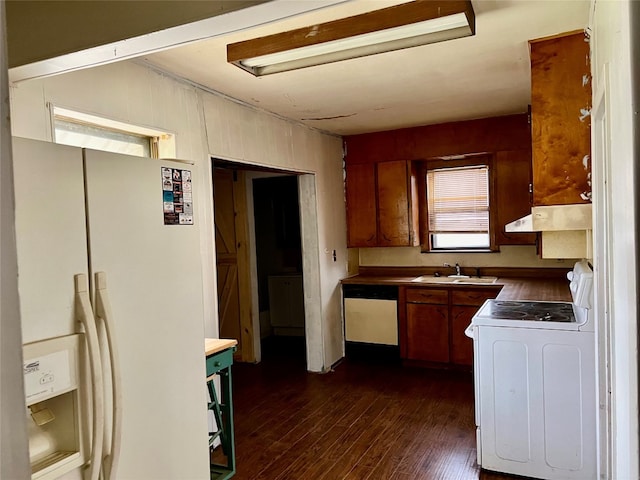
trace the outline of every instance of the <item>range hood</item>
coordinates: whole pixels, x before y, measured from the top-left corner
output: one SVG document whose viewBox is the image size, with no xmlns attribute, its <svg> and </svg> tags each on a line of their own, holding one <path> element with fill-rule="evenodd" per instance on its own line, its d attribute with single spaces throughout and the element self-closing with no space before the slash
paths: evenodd
<svg viewBox="0 0 640 480">
<path fill-rule="evenodd" d="M 578 204 L 547 206 L 532 207 L 532 213 L 505 225 L 505 232 L 534 232 L 557 231 L 584 230 L 592 230 L 592 204 Z"/>
</svg>

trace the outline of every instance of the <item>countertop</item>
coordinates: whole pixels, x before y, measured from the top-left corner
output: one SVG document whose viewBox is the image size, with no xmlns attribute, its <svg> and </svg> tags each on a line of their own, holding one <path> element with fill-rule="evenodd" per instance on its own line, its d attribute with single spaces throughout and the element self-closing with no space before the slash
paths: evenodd
<svg viewBox="0 0 640 480">
<path fill-rule="evenodd" d="M 236 346 L 238 342 L 234 339 L 223 339 L 205 338 L 205 356 L 209 356 L 232 347 Z"/>
<path fill-rule="evenodd" d="M 555 301 L 571 301 L 571 297 L 568 280 L 559 278 L 504 277 L 498 277 L 494 284 L 441 284 L 417 283 L 411 281 L 417 276 L 377 275 L 356 275 L 342 279 L 341 284 L 388 285 L 407 286 L 425 288 L 435 288 L 478 289 L 502 287 L 496 299 L 503 300 Z"/>
</svg>

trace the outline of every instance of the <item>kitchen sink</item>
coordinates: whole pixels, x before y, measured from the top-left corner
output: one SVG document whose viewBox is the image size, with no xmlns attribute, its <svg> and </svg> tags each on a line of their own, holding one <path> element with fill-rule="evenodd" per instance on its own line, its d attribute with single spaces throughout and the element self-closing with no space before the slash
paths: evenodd
<svg viewBox="0 0 640 480">
<path fill-rule="evenodd" d="M 423 275 L 413 279 L 412 282 L 419 283 L 449 284 L 493 284 L 497 279 L 497 277 L 486 276 L 482 277 L 450 276 Z"/>
<path fill-rule="evenodd" d="M 490 284 L 495 283 L 498 277 L 485 276 L 487 277 L 479 277 L 459 278 L 453 279 L 453 283 L 479 284 Z"/>
<path fill-rule="evenodd" d="M 453 283 L 455 279 L 444 276 L 424 275 L 412 279 L 412 282 L 421 283 Z"/>
</svg>

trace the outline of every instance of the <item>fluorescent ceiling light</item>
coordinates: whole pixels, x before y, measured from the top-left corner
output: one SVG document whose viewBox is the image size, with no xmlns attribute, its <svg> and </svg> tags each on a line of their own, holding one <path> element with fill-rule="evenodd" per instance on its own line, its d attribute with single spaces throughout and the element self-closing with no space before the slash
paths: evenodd
<svg viewBox="0 0 640 480">
<path fill-rule="evenodd" d="M 461 13 L 450 16 L 407 25 L 328 42 L 247 59 L 240 61 L 244 66 L 252 68 L 272 65 L 325 55 L 335 54 L 336 58 L 353 58 L 361 55 L 353 55 L 354 51 L 371 48 L 375 52 L 380 51 L 380 46 L 384 46 L 384 51 L 397 50 L 388 46 L 404 45 L 406 42 L 415 43 L 414 38 L 455 29 L 468 27 L 465 15 Z"/>
<path fill-rule="evenodd" d="M 475 17 L 469 0 L 445 0 L 441 2 L 436 0 L 420 0 L 335 21 L 227 45 L 227 57 L 228 61 L 258 76 L 323 64 L 473 35 L 475 31 Z"/>
</svg>

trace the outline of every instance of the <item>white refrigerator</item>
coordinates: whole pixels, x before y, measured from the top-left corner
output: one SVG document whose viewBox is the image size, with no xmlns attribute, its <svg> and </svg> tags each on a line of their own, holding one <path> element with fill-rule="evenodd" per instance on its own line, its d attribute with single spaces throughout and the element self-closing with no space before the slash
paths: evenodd
<svg viewBox="0 0 640 480">
<path fill-rule="evenodd" d="M 194 190 L 196 166 L 182 162 L 133 157 L 18 138 L 13 139 L 20 305 L 24 344 L 81 333 L 80 374 L 84 386 L 81 402 L 81 442 L 85 450 L 82 465 L 64 474 L 65 479 L 86 478 L 102 459 L 108 460 L 96 475 L 114 479 L 206 479 L 209 475 L 205 372 L 202 278 L 198 224 L 193 218 L 194 203 L 199 201 Z M 86 329 L 78 321 L 78 303 L 74 279 L 88 290 L 93 312 L 96 308 L 96 277 L 97 272 L 104 272 L 113 323 L 112 332 L 119 370 L 117 387 L 112 389 L 110 360 L 105 352 L 100 356 L 106 394 L 95 415 L 91 414 L 96 381 L 91 375 L 85 346 Z M 116 427 L 117 442 L 112 447 L 115 392 L 122 399 L 117 408 L 122 428 Z M 95 417 L 102 417 L 105 432 L 97 439 Z M 118 457 L 114 465 L 108 464 L 113 453 Z M 92 454 L 92 441 L 101 451 Z"/>
</svg>

